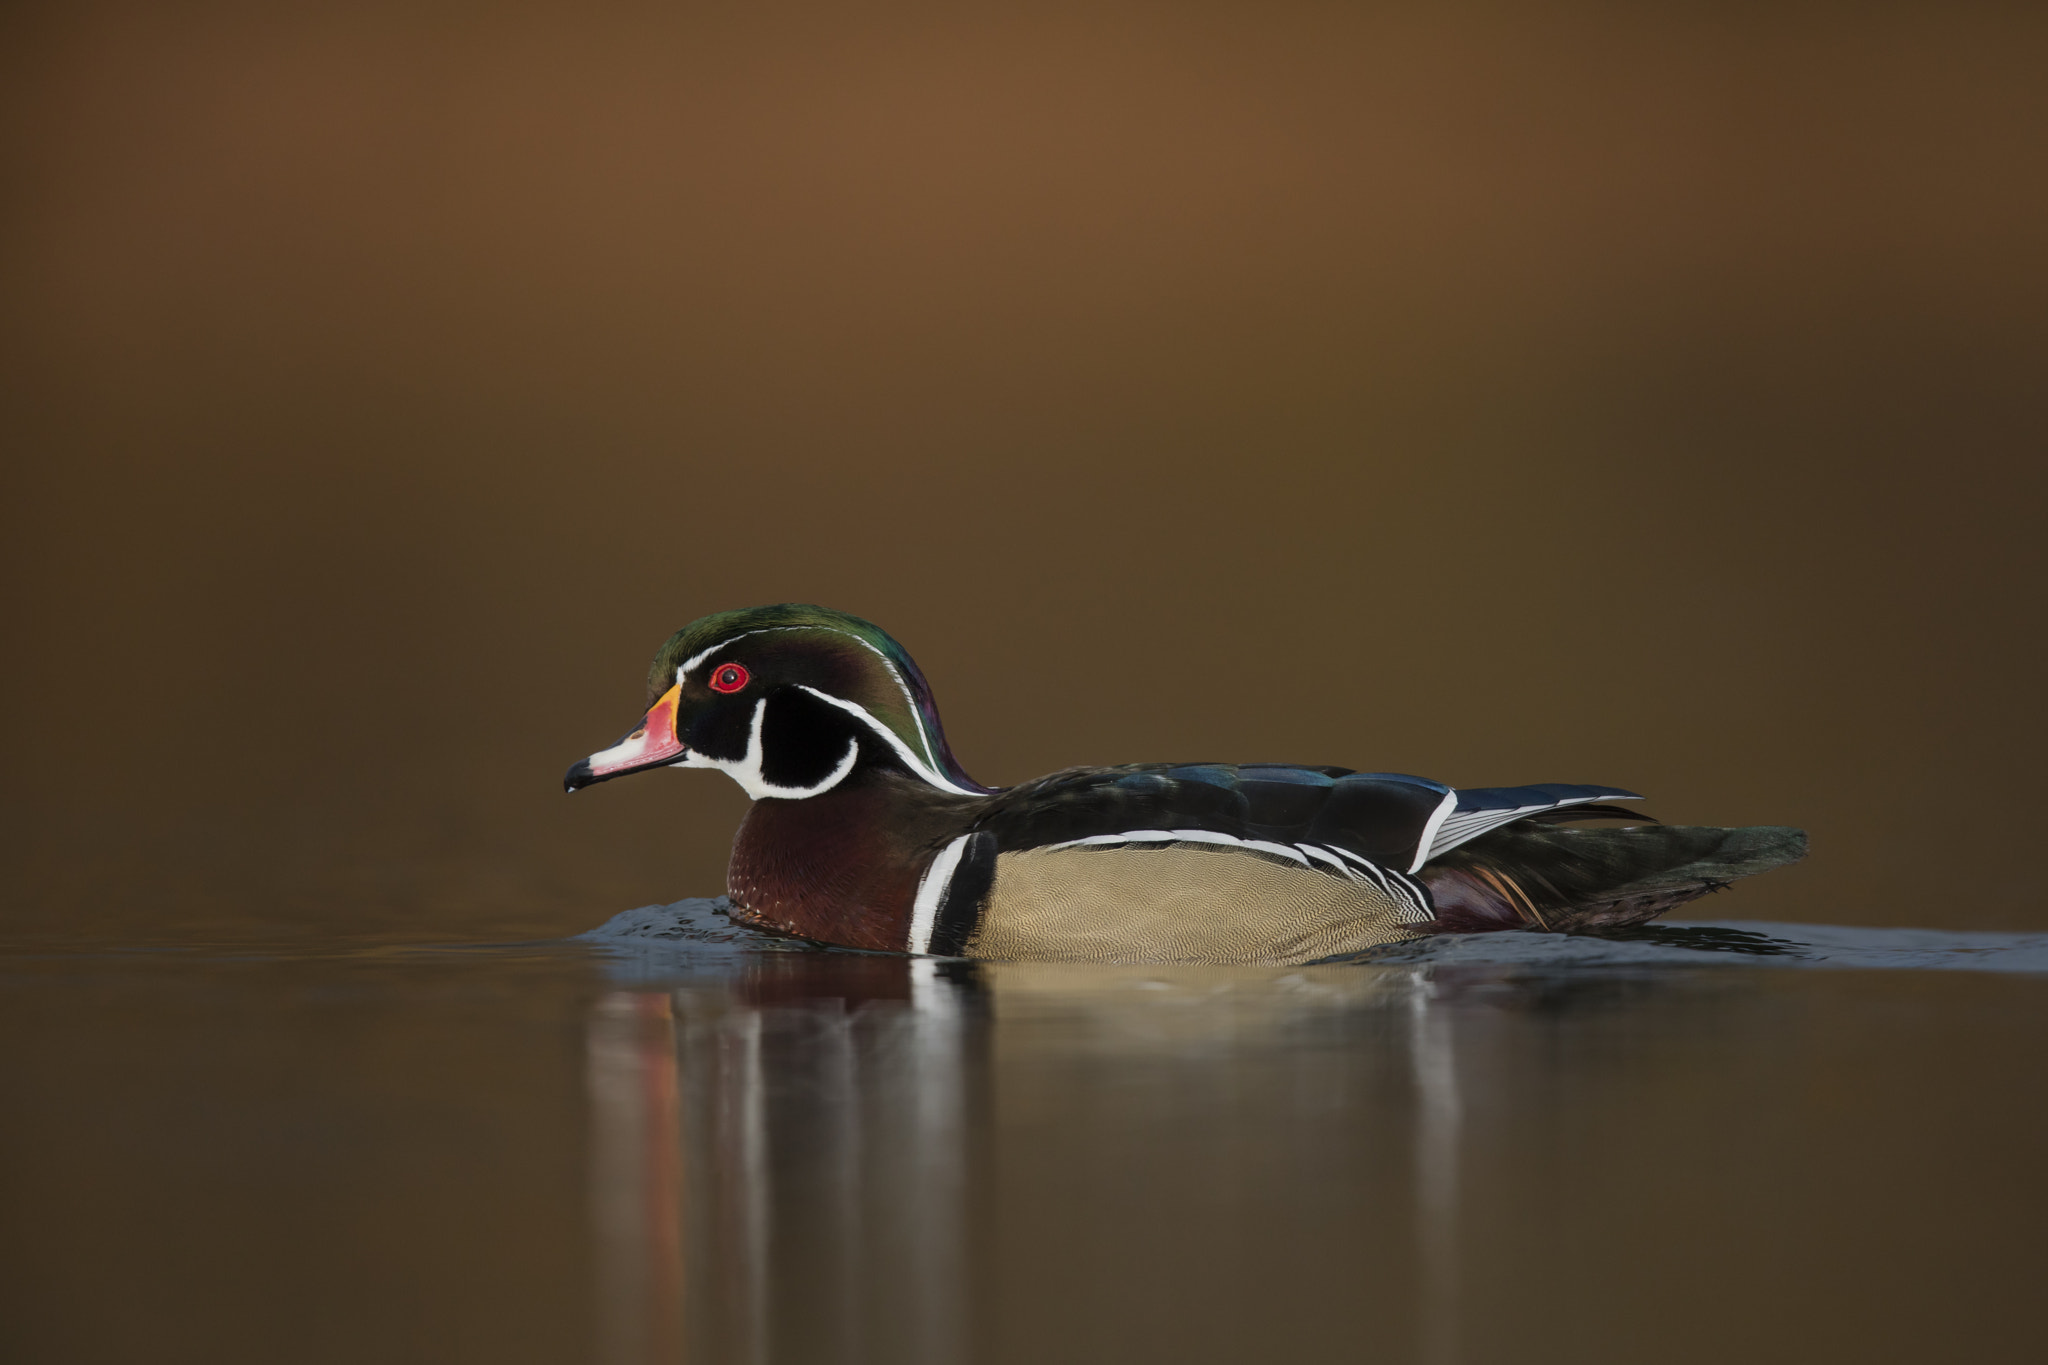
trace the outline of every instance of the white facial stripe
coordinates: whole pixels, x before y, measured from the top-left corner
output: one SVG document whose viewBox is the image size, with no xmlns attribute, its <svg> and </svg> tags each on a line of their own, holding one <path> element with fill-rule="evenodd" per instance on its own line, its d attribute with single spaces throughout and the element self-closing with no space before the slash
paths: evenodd
<svg viewBox="0 0 2048 1365">
<path fill-rule="evenodd" d="M 726 639 L 684 661 L 676 670 L 675 680 L 678 684 L 684 681 L 685 675 L 714 654 L 740 639 L 763 632 L 756 630 L 744 632 Z"/>
<path fill-rule="evenodd" d="M 798 684 L 800 689 L 862 720 L 897 753 L 898 757 L 919 777 L 937 788 L 960 795 L 979 796 L 983 794 L 958 784 L 940 770 L 920 759 L 895 732 L 858 704 L 834 696 L 807 685 Z"/>
<path fill-rule="evenodd" d="M 731 636 L 685 660 L 676 670 L 675 681 L 681 683 L 689 672 L 712 656 L 739 640 L 754 635 L 779 631 L 821 631 L 844 635 L 876 655 L 905 699 L 907 709 L 925 752 L 923 764 L 911 763 L 922 775 L 939 769 L 933 738 L 928 732 L 914 695 L 886 652 L 860 636 L 851 632 L 828 626 L 786 626 L 760 628 Z M 934 783 L 952 791 L 965 791 L 948 780 Z M 862 711 L 872 724 L 876 724 L 873 718 Z"/>
<path fill-rule="evenodd" d="M 931 735 L 927 732 L 915 697 L 886 653 L 870 642 L 849 632 L 839 631 L 874 653 L 881 661 L 904 698 L 908 713 L 923 745 L 928 766 L 934 770 L 939 768 Z"/>
<path fill-rule="evenodd" d="M 685 762 L 672 766 L 698 767 L 703 766 L 716 767 L 734 779 L 752 799 L 802 799 L 822 794 L 839 784 L 851 773 L 859 759 L 859 743 L 857 738 L 850 740 L 847 752 L 836 768 L 819 783 L 810 787 L 786 787 L 768 781 L 763 774 L 764 753 L 763 736 L 767 698 L 763 697 L 755 704 L 746 756 L 739 760 L 724 760 L 692 751 Z"/>
</svg>

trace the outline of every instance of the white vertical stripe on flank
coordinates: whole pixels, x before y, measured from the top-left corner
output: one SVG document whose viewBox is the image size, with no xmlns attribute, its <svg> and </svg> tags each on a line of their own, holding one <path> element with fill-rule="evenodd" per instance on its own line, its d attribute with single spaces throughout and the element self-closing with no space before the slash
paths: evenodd
<svg viewBox="0 0 2048 1365">
<path fill-rule="evenodd" d="M 969 835 L 962 835 L 951 842 L 936 855 L 921 879 L 914 899 L 912 919 L 905 950 L 919 955 L 927 954 L 935 925 L 936 914 L 962 857 Z"/>
</svg>

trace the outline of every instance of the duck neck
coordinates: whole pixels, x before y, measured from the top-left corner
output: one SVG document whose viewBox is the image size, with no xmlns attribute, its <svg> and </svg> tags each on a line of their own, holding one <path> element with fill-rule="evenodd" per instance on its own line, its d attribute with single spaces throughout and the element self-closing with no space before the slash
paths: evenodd
<svg viewBox="0 0 2048 1365">
<path fill-rule="evenodd" d="M 885 768 L 861 768 L 826 793 L 797 800 L 767 798 L 755 801 L 737 832 L 728 871 L 728 891 L 737 919 L 779 932 L 856 947 L 885 951 L 905 950 L 919 878 L 936 852 L 968 827 L 986 800 L 943 792 L 914 777 Z"/>
</svg>

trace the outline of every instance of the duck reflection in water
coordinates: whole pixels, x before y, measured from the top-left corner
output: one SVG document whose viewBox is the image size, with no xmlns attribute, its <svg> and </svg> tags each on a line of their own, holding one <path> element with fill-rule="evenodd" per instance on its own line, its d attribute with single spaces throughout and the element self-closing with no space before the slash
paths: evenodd
<svg viewBox="0 0 2048 1365">
<path fill-rule="evenodd" d="M 615 1361 L 963 1360 L 967 1301 L 965 1178 L 970 1134 L 968 1089 L 976 991 L 932 960 L 786 955 L 756 964 L 727 987 L 615 992 L 598 1001 L 590 1017 L 589 1072 L 594 1121 L 592 1178 L 607 1359 Z"/>
<path fill-rule="evenodd" d="M 1324 1213 L 1283 1206 L 1306 1189 L 1373 1225 L 1395 1254 L 1370 1277 L 1346 1273 L 1359 1312 L 1384 1312 L 1379 1337 L 1408 1339 L 1398 1357 L 1457 1358 L 1461 1095 L 1457 1019 L 1473 1007 L 1568 1008 L 1569 996 L 1503 969 L 1354 965 L 1287 969 L 984 964 L 823 953 L 763 955 L 723 980 L 605 995 L 589 1015 L 589 1073 L 594 1122 L 592 1183 L 608 1361 L 949 1361 L 1028 1357 L 992 1341 L 1035 1310 L 1101 1319 L 1076 1331 L 1096 1338 L 1119 1312 L 1150 1312 L 1163 1276 L 1184 1281 L 1163 1294 L 1197 1322 L 1249 1274 L 1296 1280 L 1334 1230 Z M 1253 1256 L 1279 1232 L 1282 1246 L 1265 1268 L 1230 1266 L 1240 1240 Z M 1138 1250 L 1169 1264 L 1130 1265 Z M 1055 1288 L 1084 1282 L 1081 1302 Z"/>
</svg>

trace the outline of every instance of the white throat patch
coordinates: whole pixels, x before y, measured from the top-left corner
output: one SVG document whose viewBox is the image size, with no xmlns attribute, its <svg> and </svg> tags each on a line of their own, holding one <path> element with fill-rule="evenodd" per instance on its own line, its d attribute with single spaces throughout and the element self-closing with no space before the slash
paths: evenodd
<svg viewBox="0 0 2048 1365">
<path fill-rule="evenodd" d="M 675 682 L 682 683 L 688 673 L 737 641 L 750 636 L 781 631 L 810 631 L 843 635 L 875 655 L 902 694 L 922 752 L 906 743 L 897 733 L 862 706 L 800 683 L 800 689 L 860 719 L 891 748 L 913 774 L 937 789 L 956 795 L 981 796 L 986 793 L 955 781 L 939 763 L 935 741 L 927 729 L 913 693 L 886 653 L 854 633 L 827 626 L 774 626 L 739 632 L 684 660 L 675 671 Z M 757 800 L 761 797 L 738 772 L 742 765 L 693 754 L 675 767 L 715 767 L 728 772 Z M 757 703 L 748 760 L 755 778 L 759 778 L 759 748 L 762 713 Z M 801 795 L 815 795 L 842 781 L 855 757 L 851 755 L 843 768 L 815 790 L 803 791 Z M 788 796 L 789 792 L 777 791 L 771 795 Z"/>
<path fill-rule="evenodd" d="M 739 784 L 751 799 L 802 799 L 819 795 L 835 787 L 851 773 L 859 758 L 859 742 L 857 737 L 850 740 L 846 753 L 834 770 L 817 784 L 809 787 L 787 787 L 770 782 L 763 774 L 764 755 L 763 736 L 767 698 L 763 697 L 755 703 L 750 729 L 748 748 L 744 758 L 724 761 L 692 750 L 684 761 L 670 766 L 692 768 L 714 768 L 724 772 Z"/>
</svg>

